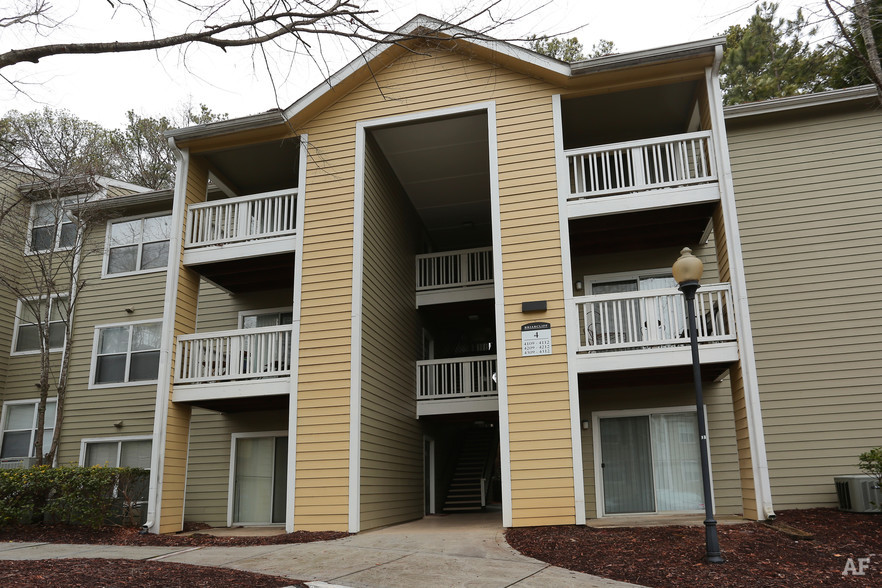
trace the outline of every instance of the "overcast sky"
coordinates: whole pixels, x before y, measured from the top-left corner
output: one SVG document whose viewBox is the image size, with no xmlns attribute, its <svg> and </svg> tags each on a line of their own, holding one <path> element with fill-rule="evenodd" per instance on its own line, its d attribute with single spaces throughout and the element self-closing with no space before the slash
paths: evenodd
<svg viewBox="0 0 882 588">
<path fill-rule="evenodd" d="M 267 75 L 262 56 L 249 48 L 226 51 L 208 47 L 115 55 L 47 57 L 38 64 L 22 64 L 2 69 L 3 76 L 17 81 L 28 94 L 18 93 L 0 79 L 1 114 L 12 108 L 28 112 L 45 106 L 68 109 L 76 115 L 111 128 L 123 125 L 125 111 L 132 109 L 143 115 L 154 116 L 178 111 L 183 103 L 205 104 L 216 112 L 226 112 L 232 117 L 253 114 L 278 106 L 286 107 L 364 49 L 346 41 L 324 39 L 321 52 L 327 62 L 318 64 L 305 56 L 294 59 L 269 54 L 275 64 L 273 80 Z M 502 0 L 492 14 L 518 17 L 515 22 L 496 31 L 493 36 L 518 39 L 532 33 L 577 35 L 587 49 L 600 38 L 614 41 L 620 53 L 714 37 L 724 32 L 729 25 L 747 22 L 756 2 L 748 0 L 567 0 Z M 5 29 L 0 39 L 0 50 L 70 40 L 131 40 L 149 37 L 145 24 L 118 13 L 114 17 L 108 0 L 61 0 L 53 4 L 68 12 L 63 28 L 44 38 L 14 37 Z M 380 10 L 377 20 L 383 27 L 396 28 L 418 13 L 441 18 L 449 17 L 458 6 L 477 6 L 482 0 L 362 0 L 365 5 Z M 782 0 L 778 15 L 791 16 L 800 2 Z M 16 0 L 0 0 L 0 12 L 9 13 Z M 803 5 L 817 5 L 817 0 L 806 0 Z M 169 0 L 160 0 L 159 6 L 169 6 Z"/>
</svg>

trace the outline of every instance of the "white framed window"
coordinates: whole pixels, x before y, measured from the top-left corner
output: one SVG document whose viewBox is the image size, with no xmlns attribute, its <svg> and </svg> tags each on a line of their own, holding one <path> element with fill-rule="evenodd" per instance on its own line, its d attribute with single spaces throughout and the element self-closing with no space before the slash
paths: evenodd
<svg viewBox="0 0 882 588">
<path fill-rule="evenodd" d="M 162 326 L 161 321 L 149 320 L 129 323 L 96 326 L 93 343 L 92 367 L 90 378 L 90 388 L 110 387 L 122 385 L 136 385 L 156 382 L 158 374 L 159 354 Z"/>
<path fill-rule="evenodd" d="M 285 325 L 290 325 L 293 321 L 293 313 L 290 307 L 282 307 L 278 308 L 243 311 L 239 311 L 239 328 L 244 329 Z"/>
<path fill-rule="evenodd" d="M 50 351 L 62 351 L 65 341 L 65 323 L 67 319 L 69 308 L 67 295 L 47 297 L 35 297 L 24 300 L 19 300 L 16 308 L 11 355 L 19 355 L 40 353 L 39 323 L 38 314 L 42 316 L 44 312 L 44 305 L 48 303 L 49 335 L 49 343 Z"/>
<path fill-rule="evenodd" d="M 151 462 L 152 442 L 152 436 L 131 436 L 129 437 L 90 438 L 81 440 L 80 465 L 85 466 L 128 467 L 135 467 L 149 470 Z"/>
<path fill-rule="evenodd" d="M 125 437 L 90 438 L 81 439 L 79 465 L 87 467 L 95 466 L 110 467 L 129 467 L 150 470 L 152 449 L 152 436 L 130 436 Z M 133 489 L 135 502 L 143 503 L 148 499 L 149 481 L 146 477 Z M 114 489 L 115 497 L 118 489 Z"/>
<path fill-rule="evenodd" d="M 161 214 L 116 220 L 108 223 L 103 271 L 103 277 L 160 271 L 167 267 L 169 255 L 169 242 L 171 230 L 171 214 Z"/>
<path fill-rule="evenodd" d="M 29 228 L 25 253 L 32 254 L 50 251 L 71 249 L 75 244 L 78 229 L 71 213 L 64 208 L 66 204 L 74 201 L 74 199 L 66 199 L 62 200 L 47 200 L 33 203 L 30 211 Z"/>
<path fill-rule="evenodd" d="M 0 458 L 23 457 L 35 457 L 35 446 L 37 427 L 38 406 L 39 399 L 31 400 L 9 401 L 5 402 L 2 409 L 0 432 Z M 47 399 L 44 423 L 43 444 L 43 453 L 47 451 L 52 440 L 56 415 L 56 399 Z"/>
</svg>

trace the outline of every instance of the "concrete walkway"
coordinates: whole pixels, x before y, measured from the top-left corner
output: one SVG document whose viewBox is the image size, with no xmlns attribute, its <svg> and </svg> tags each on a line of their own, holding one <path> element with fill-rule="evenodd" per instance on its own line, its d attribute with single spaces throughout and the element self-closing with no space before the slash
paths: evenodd
<svg viewBox="0 0 882 588">
<path fill-rule="evenodd" d="M 569 571 L 521 555 L 505 544 L 499 513 L 481 513 L 427 518 L 334 541 L 303 544 L 239 547 L 149 547 L 28 543 L 0 543 L 0 559 L 15 560 L 62 558 L 115 558 L 155 560 L 201 565 L 219 566 L 316 582 L 316 586 L 333 585 L 357 588 L 437 587 L 442 588 L 454 586 L 540 588 L 549 587 L 624 587 L 632 585 Z"/>
</svg>

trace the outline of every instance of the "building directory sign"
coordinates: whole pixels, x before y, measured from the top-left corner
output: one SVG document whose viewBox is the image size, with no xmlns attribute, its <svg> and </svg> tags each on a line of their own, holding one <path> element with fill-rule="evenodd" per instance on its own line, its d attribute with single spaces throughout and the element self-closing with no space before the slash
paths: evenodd
<svg viewBox="0 0 882 588">
<path fill-rule="evenodd" d="M 530 356 L 551 355 L 552 351 L 551 334 L 551 325 L 547 322 L 535 322 L 522 325 L 521 329 L 522 339 L 522 356 Z"/>
</svg>

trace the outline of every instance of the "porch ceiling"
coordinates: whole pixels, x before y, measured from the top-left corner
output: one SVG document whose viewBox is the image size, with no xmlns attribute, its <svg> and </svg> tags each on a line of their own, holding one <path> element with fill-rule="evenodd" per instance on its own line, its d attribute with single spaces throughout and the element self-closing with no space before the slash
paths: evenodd
<svg viewBox="0 0 882 588">
<path fill-rule="evenodd" d="M 209 163 L 211 168 L 234 190 L 240 195 L 260 193 L 296 187 L 298 182 L 298 170 L 300 150 L 299 138 L 289 138 L 278 141 L 273 141 L 244 146 L 218 150 L 201 154 Z"/>
<path fill-rule="evenodd" d="M 589 393 L 593 390 L 602 390 L 612 388 L 624 388 L 657 384 L 693 384 L 692 365 L 682 365 L 657 368 L 603 372 L 599 372 L 588 374 L 578 374 L 579 392 Z M 723 364 L 701 364 L 702 382 L 710 382 L 718 378 L 731 366 L 728 362 Z"/>
<path fill-rule="evenodd" d="M 437 250 L 441 251 L 489 245 L 491 238 L 489 145 L 487 135 L 487 115 L 482 113 L 416 122 L 375 129 L 371 132 L 414 207 Z"/>
<path fill-rule="evenodd" d="M 295 259 L 293 253 L 287 253 L 201 265 L 192 267 L 207 279 L 222 287 L 234 293 L 240 293 L 274 289 L 291 288 L 294 282 L 294 263 Z"/>
<path fill-rule="evenodd" d="M 619 252 L 651 249 L 668 246 L 679 248 L 685 246 L 693 246 L 699 243 L 717 204 L 712 202 L 699 205 L 672 207 L 622 214 L 587 217 L 570 221 L 570 239 L 572 255 L 602 254 Z"/>
<path fill-rule="evenodd" d="M 188 403 L 194 406 L 222 413 L 232 413 L 254 411 L 283 410 L 287 410 L 290 398 L 286 395 L 280 395 L 278 396 L 262 396 L 231 399 L 211 400 L 205 400 Z"/>
</svg>

